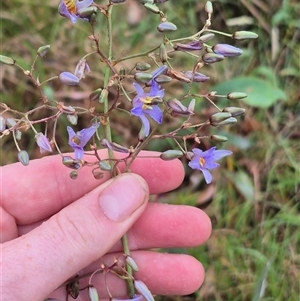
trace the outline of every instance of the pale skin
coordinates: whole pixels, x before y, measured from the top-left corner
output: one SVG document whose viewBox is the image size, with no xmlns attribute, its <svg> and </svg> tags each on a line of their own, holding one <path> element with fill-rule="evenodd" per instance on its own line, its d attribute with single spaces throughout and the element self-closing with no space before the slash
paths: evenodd
<svg viewBox="0 0 300 301">
<path fill-rule="evenodd" d="M 132 256 L 139 267 L 139 272 L 135 273 L 135 277 L 145 282 L 153 294 L 179 295 L 190 294 L 200 287 L 204 279 L 204 269 L 200 262 L 188 255 L 156 252 L 150 249 L 156 248 L 189 247 L 201 245 L 209 238 L 211 231 L 211 224 L 207 215 L 202 211 L 194 207 L 163 204 L 148 201 L 149 195 L 167 192 L 176 188 L 181 184 L 184 176 L 184 170 L 179 160 L 166 161 L 150 158 L 137 159 L 131 167 L 132 174 L 124 174 L 110 180 L 108 172 L 102 180 L 94 180 L 90 168 L 81 169 L 77 180 L 70 180 L 69 170 L 61 164 L 61 157 L 56 155 L 33 161 L 26 168 L 19 163 L 1 167 L 0 173 L 1 201 L 1 214 L 0 218 L 1 234 L 1 296 L 3 300 L 34 301 L 41 301 L 48 297 L 66 300 L 66 287 L 57 288 L 64 282 L 78 273 L 82 275 L 97 270 L 102 262 L 109 266 L 122 251 L 120 239 L 127 231 Z M 125 282 L 112 275 L 107 275 L 107 284 L 114 298 L 126 297 L 126 287 Z M 104 282 L 103 275 L 96 275 L 92 282 L 98 290 L 100 298 L 109 298 Z M 88 300 L 86 290 L 81 292 L 76 301 Z M 87 277 L 80 282 L 80 287 L 84 287 L 89 282 Z M 157 155 L 157 153 L 144 152 L 143 155 Z M 104 151 L 99 151 L 100 157 L 104 156 Z"/>
</svg>

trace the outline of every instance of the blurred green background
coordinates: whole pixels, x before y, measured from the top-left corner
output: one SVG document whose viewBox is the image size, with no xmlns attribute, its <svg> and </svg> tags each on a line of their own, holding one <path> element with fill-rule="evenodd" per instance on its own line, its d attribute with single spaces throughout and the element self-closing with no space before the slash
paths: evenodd
<svg viewBox="0 0 300 301">
<path fill-rule="evenodd" d="M 213 133 L 226 135 L 230 140 L 224 144 L 217 144 L 218 148 L 231 149 L 234 155 L 222 161 L 222 167 L 213 174 L 216 182 L 206 185 L 201 174 L 187 169 L 186 178 L 181 188 L 169 194 L 156 197 L 161 201 L 196 206 L 206 211 L 213 223 L 213 234 L 207 244 L 197 248 L 167 251 L 190 253 L 202 262 L 206 270 L 206 278 L 202 288 L 194 294 L 186 297 L 159 297 L 160 300 L 220 300 L 229 301 L 264 300 L 288 301 L 299 300 L 300 288 L 300 221 L 299 217 L 300 185 L 300 136 L 299 71 L 300 59 L 299 2 L 272 0 L 238 1 L 223 0 L 213 1 L 214 11 L 211 28 L 230 33 L 239 30 L 249 30 L 259 34 L 259 40 L 236 42 L 218 35 L 210 44 L 219 42 L 232 44 L 243 49 L 243 56 L 236 58 L 229 58 L 222 62 L 200 70 L 212 78 L 209 82 L 192 86 L 196 94 L 216 90 L 219 94 L 234 91 L 246 92 L 250 96 L 243 101 L 218 101 L 219 106 L 233 105 L 245 108 L 246 112 L 237 125 L 223 129 L 206 129 L 205 135 Z M 13 58 L 26 69 L 30 68 L 37 49 L 42 45 L 51 44 L 51 50 L 45 59 L 37 61 L 36 72 L 41 80 L 57 75 L 63 71 L 73 72 L 78 60 L 93 48 L 93 43 L 87 38 L 91 31 L 88 23 L 78 21 L 75 25 L 57 14 L 58 1 L 1 0 L 1 38 L 0 53 Z M 117 5 L 113 19 L 113 40 L 115 57 L 139 52 L 157 44 L 161 39 L 155 30 L 159 20 L 158 16 L 147 11 L 135 1 L 128 0 L 125 5 Z M 1 101 L 17 110 L 24 111 L 34 108 L 39 102 L 38 92 L 32 83 L 19 69 L 1 64 Z M 168 20 L 177 24 L 178 32 L 170 34 L 171 38 L 191 35 L 201 29 L 206 19 L 204 9 L 205 1 L 194 0 L 169 1 L 160 7 L 168 13 Z M 70 104 L 88 105 L 88 95 L 102 84 L 103 78 L 102 66 L 97 59 L 88 59 L 92 72 L 81 82 L 80 87 L 71 88 L 54 81 L 43 90 L 47 97 Z M 124 141 L 128 146 L 135 143 L 140 124 L 114 114 L 111 119 L 116 131 L 113 138 L 118 142 Z M 6 136 L 1 141 L 1 165 L 16 161 L 17 151 L 11 138 Z M 31 133 L 24 132 L 20 144 L 30 153 L 32 159 L 40 156 Z M 170 63 L 179 70 L 191 70 L 195 61 L 185 56 L 177 56 Z M 180 97 L 186 92 L 184 84 L 172 83 L 165 86 L 167 96 Z M 207 103 L 197 101 L 196 110 L 206 118 L 213 112 Z M 96 28 L 101 38 L 101 43 L 106 43 L 104 18 L 99 15 Z M 150 147 L 160 151 L 171 146 L 167 141 L 154 141 Z M 59 127 L 58 142 L 66 139 L 66 119 Z M 87 125 L 87 121 L 82 117 L 78 125 Z M 171 124 L 164 124 L 165 130 L 170 129 Z M 121 65 L 129 68 L 132 61 Z M 205 147 L 213 146 L 208 140 Z"/>
</svg>

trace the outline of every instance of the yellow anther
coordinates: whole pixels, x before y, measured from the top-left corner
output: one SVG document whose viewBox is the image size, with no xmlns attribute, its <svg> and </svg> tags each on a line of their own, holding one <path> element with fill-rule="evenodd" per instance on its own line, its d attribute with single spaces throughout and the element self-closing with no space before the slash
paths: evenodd
<svg viewBox="0 0 300 301">
<path fill-rule="evenodd" d="M 64 0 L 64 2 L 69 12 L 70 13 L 75 14 L 77 11 L 76 4 L 76 0 Z"/>
<path fill-rule="evenodd" d="M 199 159 L 199 164 L 203 167 L 205 163 L 205 159 L 201 157 Z"/>
</svg>

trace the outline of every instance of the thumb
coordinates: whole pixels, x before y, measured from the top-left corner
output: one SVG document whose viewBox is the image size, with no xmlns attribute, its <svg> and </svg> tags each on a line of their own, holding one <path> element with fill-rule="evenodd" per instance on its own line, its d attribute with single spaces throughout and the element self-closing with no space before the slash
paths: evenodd
<svg viewBox="0 0 300 301">
<path fill-rule="evenodd" d="M 2 269 L 3 275 L 4 300 L 42 300 L 65 281 L 109 251 L 114 244 L 125 234 L 145 209 L 149 194 L 148 185 L 139 175 L 126 173 L 118 176 L 106 182 L 59 212 L 41 225 L 25 235 L 3 244 L 3 265 Z"/>
</svg>

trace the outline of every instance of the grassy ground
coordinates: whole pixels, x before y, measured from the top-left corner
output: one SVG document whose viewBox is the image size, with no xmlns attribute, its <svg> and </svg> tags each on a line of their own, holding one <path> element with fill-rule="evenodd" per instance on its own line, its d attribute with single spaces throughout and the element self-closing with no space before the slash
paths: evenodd
<svg viewBox="0 0 300 301">
<path fill-rule="evenodd" d="M 276 95 L 265 96 L 266 105 L 259 105 L 240 101 L 236 104 L 247 109 L 237 126 L 224 129 L 222 133 L 230 137 L 228 142 L 217 147 L 233 150 L 234 155 L 225 160 L 222 168 L 215 175 L 216 181 L 209 186 L 204 185 L 202 175 L 188 171 L 181 189 L 166 196 L 160 196 L 161 201 L 197 206 L 204 209 L 212 219 L 214 231 L 207 245 L 188 250 L 168 250 L 189 252 L 203 262 L 207 272 L 205 283 L 199 291 L 184 299 L 205 301 L 216 300 L 233 301 L 260 300 L 293 301 L 298 299 L 300 292 L 300 258 L 299 253 L 300 241 L 299 226 L 300 176 L 299 155 L 300 151 L 299 58 L 299 22 L 297 18 L 297 1 L 262 0 L 250 1 L 214 1 L 213 29 L 231 32 L 238 30 L 250 30 L 259 33 L 259 40 L 238 44 L 244 51 L 244 57 L 227 60 L 206 70 L 212 81 L 201 85 L 201 90 L 212 91 L 221 83 L 244 76 L 262 80 L 276 91 Z M 40 78 L 46 78 L 64 71 L 72 72 L 79 58 L 91 49 L 91 42 L 87 39 L 89 28 L 86 23 L 79 22 L 74 26 L 57 14 L 58 1 L 38 2 L 31 0 L 2 0 L 1 5 L 1 39 L 0 52 L 17 60 L 20 65 L 29 68 L 37 48 L 46 44 L 51 44 L 51 51 L 43 63 L 38 62 L 37 68 Z M 158 17 L 148 14 L 131 0 L 127 12 L 122 5 L 115 10 L 114 25 L 115 57 L 122 56 L 123 51 L 131 50 L 135 52 L 142 50 L 146 42 L 155 44 L 157 36 L 152 33 L 157 23 Z M 32 109 L 38 97 L 36 89 L 19 70 L 10 66 L 1 65 L 1 101 L 19 110 Z M 177 24 L 180 34 L 190 35 L 201 28 L 205 19 L 203 9 L 205 2 L 193 0 L 170 1 L 164 5 L 169 11 L 169 19 Z M 91 91 L 103 81 L 103 71 L 93 62 L 89 62 L 93 70 L 88 80 L 82 82 L 80 90 L 67 88 L 57 83 L 52 84 L 44 91 L 48 96 L 63 101 L 85 101 Z M 2 165 L 16 160 L 16 152 L 11 138 L 1 139 Z M 23 142 L 34 158 L 39 156 L 29 135 L 23 132 Z M 193 67 L 193 61 L 184 59 L 178 60 L 173 59 L 172 64 L 180 69 L 180 65 Z M 199 103 L 197 109 L 204 114 L 209 113 L 207 104 Z M 167 93 L 181 92 L 182 86 L 171 85 Z M 151 148 L 165 149 L 167 143 L 152 143 Z M 104 36 L 104 24 L 100 19 L 96 28 Z M 129 121 L 118 120 L 116 116 L 112 122 L 120 122 L 122 127 L 127 127 Z M 129 131 L 126 139 L 129 144 L 133 141 Z M 227 38 L 220 38 L 219 42 L 232 43 Z M 131 133 L 137 133 L 137 128 L 131 127 Z M 61 131 L 61 139 L 66 138 L 66 133 Z M 173 300 L 182 300 L 178 297 L 169 297 Z"/>
</svg>

